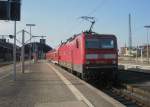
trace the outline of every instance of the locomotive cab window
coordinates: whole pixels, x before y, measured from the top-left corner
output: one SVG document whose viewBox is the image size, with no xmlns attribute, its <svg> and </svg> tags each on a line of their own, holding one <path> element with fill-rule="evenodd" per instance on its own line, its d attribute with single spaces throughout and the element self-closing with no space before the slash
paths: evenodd
<svg viewBox="0 0 150 107">
<path fill-rule="evenodd" d="M 86 42 L 86 48 L 97 49 L 108 49 L 115 48 L 115 45 L 114 40 L 110 39 L 102 39 L 104 38 L 99 39 L 95 38 L 90 38 L 92 39 L 87 39 Z"/>
<path fill-rule="evenodd" d="M 114 40 L 108 39 L 103 39 L 105 40 L 101 40 L 100 44 L 101 42 L 101 48 L 114 48 Z"/>
<path fill-rule="evenodd" d="M 76 48 L 79 48 L 79 42 L 77 38 L 76 41 Z"/>
</svg>

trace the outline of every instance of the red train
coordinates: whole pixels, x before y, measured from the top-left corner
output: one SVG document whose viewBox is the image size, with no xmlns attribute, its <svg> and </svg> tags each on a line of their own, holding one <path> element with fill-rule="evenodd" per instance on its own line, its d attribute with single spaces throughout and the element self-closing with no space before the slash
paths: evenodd
<svg viewBox="0 0 150 107">
<path fill-rule="evenodd" d="M 79 76 L 80 76 L 85 80 L 94 79 L 98 79 L 102 78 L 109 77 L 109 79 L 115 79 L 117 75 L 118 67 L 118 57 L 117 40 L 115 36 L 116 35 L 104 34 L 99 34 L 92 32 L 82 32 L 81 34 L 75 35 L 67 40 L 66 42 L 62 43 L 61 44 L 57 49 L 50 51 L 46 54 L 46 58 L 49 60 L 54 61 L 52 62 L 57 63 L 62 66 L 71 70 L 71 71 Z"/>
</svg>

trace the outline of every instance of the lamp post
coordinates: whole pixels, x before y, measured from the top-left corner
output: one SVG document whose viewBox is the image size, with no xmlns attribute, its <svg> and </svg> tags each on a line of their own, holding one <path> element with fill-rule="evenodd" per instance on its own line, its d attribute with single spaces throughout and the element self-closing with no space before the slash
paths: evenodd
<svg viewBox="0 0 150 107">
<path fill-rule="evenodd" d="M 25 30 L 22 30 L 22 41 L 21 54 L 22 66 L 22 73 L 24 73 L 24 51 L 25 45 L 24 41 L 25 37 L 24 39 L 25 34 Z"/>
<path fill-rule="evenodd" d="M 13 51 L 13 69 L 14 73 L 13 71 L 14 82 L 16 79 L 16 21 L 14 21 L 14 38 Z"/>
<path fill-rule="evenodd" d="M 141 59 L 141 63 L 143 63 L 143 51 L 142 50 L 144 49 L 140 48 Z"/>
<path fill-rule="evenodd" d="M 147 29 L 147 61 L 149 64 L 149 44 L 148 35 L 148 31 L 150 27 L 150 25 L 147 25 L 143 27 Z"/>
<path fill-rule="evenodd" d="M 31 43 L 32 34 L 31 30 L 32 32 L 32 27 L 37 25 L 33 24 L 26 24 L 26 27 L 27 25 L 30 29 L 30 44 L 29 55 L 30 65 L 31 67 Z"/>
</svg>

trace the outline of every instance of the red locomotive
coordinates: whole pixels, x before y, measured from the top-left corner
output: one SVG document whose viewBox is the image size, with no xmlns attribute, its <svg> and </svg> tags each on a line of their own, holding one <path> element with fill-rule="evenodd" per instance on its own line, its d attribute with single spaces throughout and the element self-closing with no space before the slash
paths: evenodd
<svg viewBox="0 0 150 107">
<path fill-rule="evenodd" d="M 84 80 L 94 79 L 105 78 L 103 77 L 108 77 L 111 79 L 112 79 L 116 78 L 117 74 L 118 66 L 118 57 L 117 40 L 115 36 L 116 35 L 106 34 L 99 34 L 92 32 L 82 32 L 81 34 L 75 35 L 67 40 L 66 42 L 62 43 L 61 44 L 56 50 L 49 51 L 46 55 L 46 57 L 47 59 L 59 64 L 60 65 L 71 70 L 74 73 L 81 76 Z"/>
</svg>

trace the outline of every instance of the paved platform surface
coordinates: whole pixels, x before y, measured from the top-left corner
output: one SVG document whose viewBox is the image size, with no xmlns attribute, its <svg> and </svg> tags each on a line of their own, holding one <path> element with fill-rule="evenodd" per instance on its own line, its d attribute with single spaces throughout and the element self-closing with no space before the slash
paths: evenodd
<svg viewBox="0 0 150 107">
<path fill-rule="evenodd" d="M 17 69 L 17 80 L 15 81 L 12 80 L 12 76 L 11 74 L 4 77 L 5 78 L 0 79 L 0 107 L 89 107 L 119 107 L 123 106 L 123 105 L 99 91 L 87 85 L 86 84 L 75 77 L 66 72 L 62 69 L 52 64 L 50 64 L 43 62 L 41 62 L 36 64 L 32 64 L 30 72 L 29 69 L 25 70 L 25 74 L 21 74 L 20 69 Z M 7 73 L 8 74 L 8 70 Z"/>
</svg>

